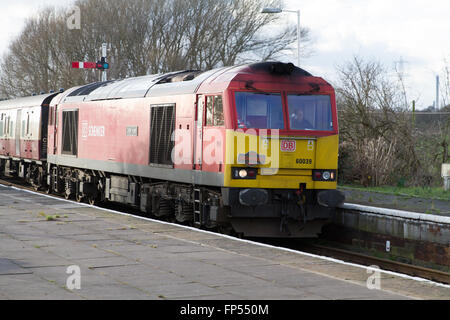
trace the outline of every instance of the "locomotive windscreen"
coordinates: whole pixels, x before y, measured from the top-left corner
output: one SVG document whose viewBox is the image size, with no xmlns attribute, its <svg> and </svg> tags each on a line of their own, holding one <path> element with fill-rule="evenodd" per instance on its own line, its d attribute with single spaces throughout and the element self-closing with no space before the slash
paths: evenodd
<svg viewBox="0 0 450 320">
<path fill-rule="evenodd" d="M 288 95 L 288 105 L 290 125 L 290 130 L 303 130 L 326 131 L 332 131 L 333 129 L 331 106 L 330 96 L 325 95 Z"/>
<path fill-rule="evenodd" d="M 270 129 L 284 129 L 283 112 L 281 94 L 266 94 L 243 92 L 235 92 L 236 102 L 236 107 L 238 118 L 238 128 Z"/>
</svg>

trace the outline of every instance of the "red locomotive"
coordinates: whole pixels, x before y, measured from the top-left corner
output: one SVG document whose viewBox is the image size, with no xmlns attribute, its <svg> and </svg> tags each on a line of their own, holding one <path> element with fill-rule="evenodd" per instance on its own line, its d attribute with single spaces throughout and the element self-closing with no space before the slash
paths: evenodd
<svg viewBox="0 0 450 320">
<path fill-rule="evenodd" d="M 0 173 L 24 178 L 36 187 L 82 201 L 114 201 L 138 207 L 147 214 L 193 224 L 199 227 L 217 227 L 250 236 L 277 237 L 309 237 L 317 235 L 343 197 L 336 189 L 338 142 L 338 126 L 334 90 L 327 82 L 289 64 L 267 62 L 240 66 L 225 67 L 204 72 L 186 71 L 93 83 L 62 92 L 0 102 Z"/>
</svg>

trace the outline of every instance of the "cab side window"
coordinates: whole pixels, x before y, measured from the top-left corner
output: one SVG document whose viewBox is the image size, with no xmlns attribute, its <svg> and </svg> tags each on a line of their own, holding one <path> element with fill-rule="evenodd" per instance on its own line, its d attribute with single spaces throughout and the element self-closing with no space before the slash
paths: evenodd
<svg viewBox="0 0 450 320">
<path fill-rule="evenodd" d="M 222 96 L 220 95 L 216 95 L 214 96 L 207 96 L 206 105 L 207 108 L 206 113 L 206 126 L 223 126 L 224 124 L 223 103 Z"/>
<path fill-rule="evenodd" d="M 207 96 L 206 99 L 206 126 L 213 126 L 213 114 L 214 108 L 213 110 L 214 104 L 214 96 Z"/>
</svg>

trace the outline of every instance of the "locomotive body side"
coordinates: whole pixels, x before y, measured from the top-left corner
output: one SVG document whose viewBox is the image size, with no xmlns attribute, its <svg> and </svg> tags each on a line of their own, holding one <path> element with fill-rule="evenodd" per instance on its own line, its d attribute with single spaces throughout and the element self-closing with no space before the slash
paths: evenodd
<svg viewBox="0 0 450 320">
<path fill-rule="evenodd" d="M 85 102 L 73 102 L 63 103 L 58 106 L 56 118 L 58 119 L 54 149 L 54 154 L 49 156 L 50 164 L 90 170 L 97 170 L 116 174 L 133 175 L 145 178 L 168 180 L 174 182 L 208 184 L 222 187 L 223 177 L 216 172 L 198 171 L 193 176 L 193 148 L 195 129 L 194 111 L 196 102 L 195 95 L 181 95 L 168 98 L 145 98 L 137 99 Z M 179 156 L 183 161 L 171 161 L 177 151 L 176 146 L 183 146 L 184 155 Z M 170 119 L 164 118 L 165 109 L 170 109 Z M 160 122 L 165 120 L 171 123 L 167 126 L 160 126 Z"/>
</svg>

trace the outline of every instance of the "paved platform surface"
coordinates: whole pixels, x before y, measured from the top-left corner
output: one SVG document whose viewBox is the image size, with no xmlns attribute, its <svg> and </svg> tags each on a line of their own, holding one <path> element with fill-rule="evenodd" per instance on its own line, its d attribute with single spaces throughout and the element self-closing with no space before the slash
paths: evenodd
<svg viewBox="0 0 450 320">
<path fill-rule="evenodd" d="M 380 290 L 368 290 L 367 281 L 371 274 L 364 268 L 338 263 L 332 261 L 248 242 L 244 242 L 219 235 L 192 230 L 178 226 L 121 215 L 95 208 L 6 187 L 0 185 L 0 299 L 129 299 L 242 300 L 363 299 L 450 299 L 450 288 L 385 273 L 380 274 Z"/>
</svg>

